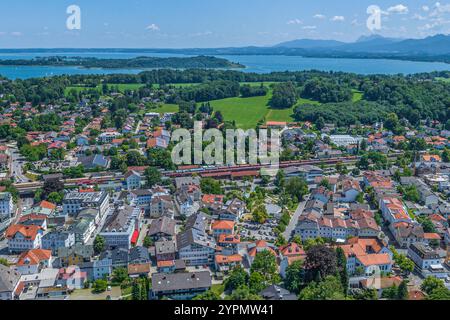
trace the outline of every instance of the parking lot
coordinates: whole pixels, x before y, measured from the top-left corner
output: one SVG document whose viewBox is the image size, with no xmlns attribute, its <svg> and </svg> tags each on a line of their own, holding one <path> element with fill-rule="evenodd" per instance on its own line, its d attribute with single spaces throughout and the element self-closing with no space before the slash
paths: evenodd
<svg viewBox="0 0 450 320">
<path fill-rule="evenodd" d="M 273 242 L 277 239 L 274 229 L 278 224 L 276 220 L 272 219 L 262 225 L 255 222 L 244 222 L 239 224 L 239 235 L 243 238 L 248 238 L 258 240 L 264 240 Z"/>
</svg>

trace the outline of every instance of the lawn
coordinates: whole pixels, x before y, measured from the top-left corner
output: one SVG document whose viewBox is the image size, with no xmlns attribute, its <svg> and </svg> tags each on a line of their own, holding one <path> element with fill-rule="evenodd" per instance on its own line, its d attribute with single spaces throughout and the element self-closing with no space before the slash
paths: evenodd
<svg viewBox="0 0 450 320">
<path fill-rule="evenodd" d="M 297 104 L 290 108 L 286 109 L 273 109 L 268 105 L 272 94 L 270 90 L 266 96 L 251 97 L 249 98 L 236 97 L 211 101 L 211 105 L 215 111 L 220 111 L 226 120 L 231 121 L 236 121 L 237 127 L 244 129 L 254 128 L 259 121 L 265 118 L 266 121 L 275 121 L 290 122 L 294 121 L 293 114 L 296 107 L 303 104 L 318 104 L 318 102 L 303 98 L 299 99 Z"/>
<path fill-rule="evenodd" d="M 450 78 L 436 77 L 435 79 L 439 81 L 441 81 L 445 82 L 450 83 Z"/>
<path fill-rule="evenodd" d="M 169 113 L 178 112 L 179 110 L 179 106 L 175 104 L 163 104 L 158 107 L 154 109 L 150 109 L 149 113 L 150 112 L 157 112 L 161 114 L 165 113 Z"/>
<path fill-rule="evenodd" d="M 363 98 L 363 92 L 353 89 L 352 91 L 353 93 L 352 101 L 355 102 L 361 101 Z"/>
<path fill-rule="evenodd" d="M 211 291 L 215 293 L 220 296 L 223 292 L 224 292 L 225 288 L 224 284 L 213 284 L 211 287 Z"/>
</svg>

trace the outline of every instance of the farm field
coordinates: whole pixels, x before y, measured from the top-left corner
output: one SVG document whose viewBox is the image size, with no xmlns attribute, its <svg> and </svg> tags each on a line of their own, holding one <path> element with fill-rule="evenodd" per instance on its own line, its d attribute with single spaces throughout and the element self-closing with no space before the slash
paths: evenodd
<svg viewBox="0 0 450 320">
<path fill-rule="evenodd" d="M 127 90 L 135 90 L 143 86 L 144 86 L 144 84 L 136 83 L 132 83 L 130 84 L 107 84 L 109 89 L 114 88 L 118 88 L 120 92 L 124 92 Z M 94 88 L 93 87 L 77 86 L 72 86 L 66 87 L 65 92 L 66 97 L 70 92 L 70 91 L 75 90 L 78 92 L 85 91 L 85 90 L 94 89 L 98 90 L 100 92 L 102 88 L 102 85 L 98 85 Z"/>
</svg>

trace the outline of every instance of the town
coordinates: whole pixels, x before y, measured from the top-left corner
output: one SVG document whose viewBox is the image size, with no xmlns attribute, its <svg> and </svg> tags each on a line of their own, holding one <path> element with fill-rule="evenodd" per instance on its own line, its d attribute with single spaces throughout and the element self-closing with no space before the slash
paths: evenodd
<svg viewBox="0 0 450 320">
<path fill-rule="evenodd" d="M 54 92 L 40 79 L 33 92 L 20 93 L 20 83 L 5 79 L 0 82 L 0 150 L 0 300 L 151 300 L 169 299 L 220 300 L 375 300 L 379 299 L 398 300 L 450 299 L 450 202 L 450 122 L 399 116 L 393 112 L 350 124 L 345 120 L 329 121 L 326 114 L 314 119 L 298 117 L 289 121 L 258 120 L 255 127 L 281 131 L 281 152 L 278 172 L 272 176 L 262 174 L 263 165 L 174 165 L 171 158 L 173 129 L 182 128 L 193 129 L 193 121 L 203 121 L 204 128 L 236 128 L 236 119 L 229 118 L 208 102 L 238 95 L 244 100 L 269 95 L 282 100 L 293 94 L 294 101 L 286 106 L 291 109 L 299 98 L 288 81 L 255 81 L 251 84 L 223 80 L 203 83 L 134 83 L 136 76 L 114 76 L 54 77 Z M 350 92 L 349 100 L 370 99 L 370 93 Z M 173 77 L 182 78 L 183 71 L 173 71 Z M 315 73 L 304 72 L 303 77 L 318 77 Z M 149 78 L 162 70 L 140 75 Z M 329 81 L 331 74 L 320 74 Z"/>
</svg>

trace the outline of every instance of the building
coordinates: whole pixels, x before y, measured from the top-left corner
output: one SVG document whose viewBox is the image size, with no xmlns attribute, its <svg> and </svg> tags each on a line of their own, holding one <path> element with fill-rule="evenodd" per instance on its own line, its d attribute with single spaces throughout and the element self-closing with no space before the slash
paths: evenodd
<svg viewBox="0 0 450 320">
<path fill-rule="evenodd" d="M 233 221 L 223 220 L 217 220 L 219 221 L 215 221 L 212 225 L 211 228 L 213 232 L 213 236 L 217 239 L 220 235 L 224 234 L 225 235 L 232 235 L 234 232 L 234 228 L 235 224 Z"/>
<path fill-rule="evenodd" d="M 132 245 L 132 240 L 135 233 L 139 233 L 142 215 L 142 209 L 126 205 L 125 206 L 118 208 L 107 220 L 100 234 L 105 240 L 106 246 L 110 248 L 114 248 L 118 247 L 130 249 Z"/>
<path fill-rule="evenodd" d="M 214 256 L 216 245 L 215 239 L 208 235 L 203 231 L 191 228 L 183 232 L 178 234 L 176 238 L 179 258 L 185 261 L 186 266 L 214 265 Z"/>
<path fill-rule="evenodd" d="M 72 247 L 75 243 L 75 233 L 68 231 L 51 231 L 43 236 L 41 241 L 42 245 L 41 244 L 42 249 L 51 250 L 54 255 L 58 252 L 58 248 L 67 248 Z"/>
<path fill-rule="evenodd" d="M 68 248 L 63 247 L 58 249 L 58 253 L 57 255 L 59 259 L 59 266 L 64 267 L 75 265 L 80 266 L 86 262 L 90 262 L 94 254 L 94 250 L 92 245 L 86 245 L 76 244 L 72 247 Z"/>
<path fill-rule="evenodd" d="M 391 272 L 393 263 L 393 254 L 381 241 L 375 238 L 369 239 L 352 238 L 346 244 L 338 246 L 342 248 L 347 259 L 347 272 L 351 275 L 358 274 L 364 276 L 369 276 L 378 271 L 380 273 L 387 273 Z"/>
<path fill-rule="evenodd" d="M 0 222 L 8 219 L 12 217 L 14 213 L 14 208 L 13 199 L 11 193 L 7 192 L 1 192 L 0 195 Z"/>
<path fill-rule="evenodd" d="M 298 299 L 297 295 L 277 285 L 272 285 L 264 289 L 258 294 L 266 300 L 298 300 Z"/>
<path fill-rule="evenodd" d="M 130 171 L 129 171 L 125 174 L 124 179 L 125 185 L 128 190 L 131 190 L 140 189 L 142 185 L 143 179 L 142 175 L 140 173 L 133 170 L 132 170 Z"/>
<path fill-rule="evenodd" d="M 78 243 L 82 244 L 86 244 L 91 237 L 95 231 L 96 228 L 95 221 L 94 217 L 90 216 L 86 216 L 77 221 L 74 225 L 71 226 L 70 231 L 74 233 L 75 237 L 75 242 Z"/>
<path fill-rule="evenodd" d="M 408 252 L 408 256 L 417 266 L 420 270 L 424 270 L 428 269 L 433 265 L 438 266 L 436 265 L 441 265 L 441 259 L 437 251 L 426 245 L 418 243 L 414 243 L 409 246 Z"/>
<path fill-rule="evenodd" d="M 346 147 L 352 145 L 357 145 L 364 139 L 360 137 L 355 137 L 348 135 L 330 135 L 329 137 L 332 143 L 339 147 Z M 322 138 L 324 136 L 323 134 Z"/>
<path fill-rule="evenodd" d="M 0 264 L 0 300 L 14 300 L 20 281 L 20 273 L 10 268 Z"/>
<path fill-rule="evenodd" d="M 175 230 L 176 224 L 175 220 L 172 219 L 167 217 L 161 217 L 161 218 L 153 220 L 151 223 L 150 227 L 147 234 L 153 241 L 164 240 L 172 240 L 175 235 Z"/>
<path fill-rule="evenodd" d="M 75 216 L 84 209 L 93 208 L 99 210 L 100 217 L 102 217 L 106 214 L 110 207 L 110 198 L 107 192 L 101 191 L 103 192 L 86 192 L 82 193 L 78 192 L 70 192 L 65 195 L 63 202 L 63 211 L 64 215 L 68 215 Z"/>
<path fill-rule="evenodd" d="M 33 249 L 22 253 L 19 257 L 17 262 L 15 266 L 16 271 L 18 271 L 21 275 L 30 274 L 35 274 L 39 273 L 42 268 L 48 268 L 52 266 L 52 252 L 49 250 L 37 249 Z"/>
<path fill-rule="evenodd" d="M 212 285 L 212 279 L 209 271 L 198 271 L 200 272 L 177 273 L 156 273 L 152 274 L 152 287 L 150 295 L 152 299 L 158 299 L 165 297 L 176 300 L 185 300 L 190 299 L 210 289 Z"/>
<path fill-rule="evenodd" d="M 21 252 L 26 251 L 32 249 L 37 249 L 41 247 L 41 239 L 43 232 L 42 228 L 32 225 L 29 226 L 25 225 L 15 224 L 17 225 L 11 225 L 6 231 L 5 235 L 8 240 L 9 253 L 17 252 Z"/>
</svg>

